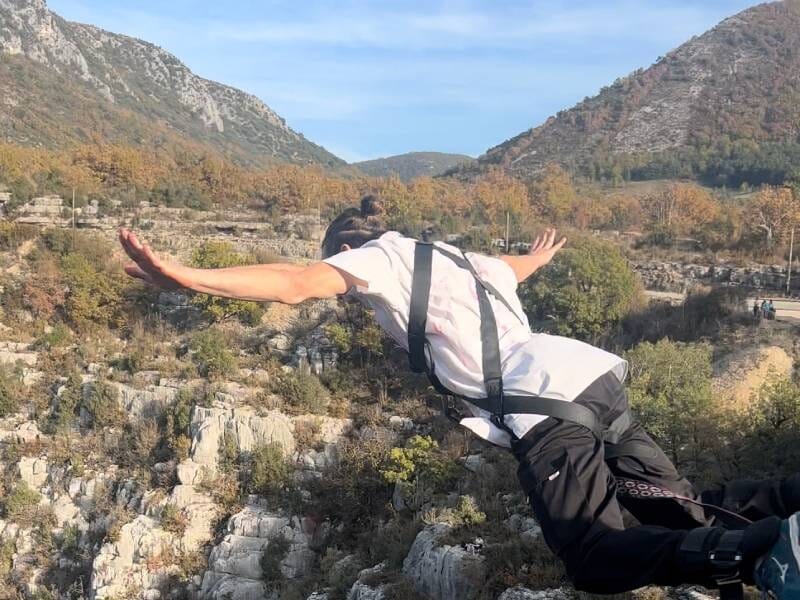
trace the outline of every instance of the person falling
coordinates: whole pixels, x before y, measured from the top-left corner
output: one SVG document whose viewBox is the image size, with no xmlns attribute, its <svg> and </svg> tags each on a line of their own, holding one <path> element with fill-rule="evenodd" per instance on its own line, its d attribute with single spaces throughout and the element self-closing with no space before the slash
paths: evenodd
<svg viewBox="0 0 800 600">
<path fill-rule="evenodd" d="M 309 265 L 273 264 L 210 269 L 192 268 L 162 259 L 126 228 L 119 231 L 121 245 L 133 262 L 125 267 L 126 274 L 161 288 L 189 290 L 234 299 L 292 304 L 344 295 L 353 296 L 373 310 L 378 325 L 409 353 L 412 370 L 426 372 L 437 391 L 458 398 L 470 413 L 459 423 L 487 441 L 509 449 L 518 461 L 518 478 L 549 547 L 563 562 L 576 589 L 594 593 L 620 593 L 647 585 L 697 584 L 719 588 L 724 598 L 741 598 L 741 583 L 754 584 L 782 599 L 800 598 L 800 517 L 800 475 L 761 481 L 734 481 L 699 495 L 640 425 L 632 420 L 624 387 L 628 364 L 621 357 L 574 339 L 532 332 L 517 294 L 517 286 L 547 265 L 567 241 L 550 228 L 537 238 L 527 255 L 490 257 L 438 242 L 429 245 L 385 228 L 381 199 L 366 195 L 358 208 L 348 208 L 331 222 L 322 241 L 322 260 Z M 641 524 L 626 528 L 622 516 L 623 505 Z"/>
</svg>

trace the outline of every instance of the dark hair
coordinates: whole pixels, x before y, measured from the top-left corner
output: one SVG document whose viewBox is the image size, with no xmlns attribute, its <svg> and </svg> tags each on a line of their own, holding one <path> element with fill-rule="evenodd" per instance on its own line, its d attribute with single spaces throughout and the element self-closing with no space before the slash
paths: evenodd
<svg viewBox="0 0 800 600">
<path fill-rule="evenodd" d="M 346 244 L 352 248 L 357 248 L 369 241 L 376 239 L 386 232 L 386 226 L 382 217 L 383 211 L 383 201 L 374 195 L 366 195 L 361 199 L 360 208 L 348 208 L 335 218 L 328 227 L 321 245 L 322 257 L 326 258 L 340 252 L 342 244 Z"/>
</svg>

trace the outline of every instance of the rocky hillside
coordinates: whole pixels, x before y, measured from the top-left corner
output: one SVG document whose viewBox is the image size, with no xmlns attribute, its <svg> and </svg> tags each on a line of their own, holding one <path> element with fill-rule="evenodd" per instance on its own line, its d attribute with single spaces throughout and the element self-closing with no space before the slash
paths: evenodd
<svg viewBox="0 0 800 600">
<path fill-rule="evenodd" d="M 493 148 L 478 160 L 481 170 L 496 164 L 524 179 L 535 174 L 549 161 L 558 162 L 588 177 L 624 178 L 697 177 L 719 184 L 779 182 L 797 161 L 796 140 L 800 124 L 800 5 L 794 0 L 757 5 L 725 20 L 706 33 L 688 41 L 646 69 L 640 69 L 602 89 L 600 93 Z"/>
<path fill-rule="evenodd" d="M 159 145 L 172 141 L 192 142 L 224 153 L 242 162 L 257 163 L 275 159 L 301 163 L 317 163 L 334 167 L 344 162 L 288 127 L 284 120 L 256 97 L 234 88 L 198 77 L 175 57 L 163 49 L 144 41 L 108 32 L 90 25 L 68 22 L 49 10 L 43 0 L 0 0 L 0 90 L 4 99 L 0 104 L 0 135 L 6 141 L 30 145 L 55 147 L 98 139 L 130 144 Z"/>
<path fill-rule="evenodd" d="M 395 175 L 399 176 L 401 180 L 408 181 L 414 178 L 424 176 L 434 176 L 442 174 L 456 166 L 473 163 L 474 159 L 466 155 L 431 152 L 413 152 L 404 154 L 360 162 L 353 165 L 369 176 L 384 177 Z"/>
</svg>

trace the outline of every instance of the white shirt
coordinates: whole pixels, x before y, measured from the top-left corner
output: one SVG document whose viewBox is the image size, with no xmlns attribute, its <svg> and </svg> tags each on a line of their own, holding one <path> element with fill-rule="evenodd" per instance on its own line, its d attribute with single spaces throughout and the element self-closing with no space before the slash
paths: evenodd
<svg viewBox="0 0 800 600">
<path fill-rule="evenodd" d="M 612 370 L 621 382 L 627 374 L 627 363 L 620 357 L 585 343 L 567 338 L 532 332 L 516 292 L 517 280 L 512 268 L 500 259 L 467 252 L 468 258 L 481 278 L 496 287 L 520 318 L 510 312 L 506 306 L 489 294 L 497 322 L 504 388 L 509 395 L 534 395 L 571 402 L 597 378 Z M 473 275 L 440 253 L 434 252 L 426 334 L 437 375 L 446 388 L 469 399 L 486 397 L 482 371 L 479 308 Z M 363 282 L 348 291 L 375 312 L 376 321 L 399 345 L 408 350 L 407 334 L 415 247 L 416 241 L 397 232 L 388 232 L 358 248 L 329 257 L 323 261 Z M 467 402 L 473 417 L 461 419 L 461 424 L 492 443 L 509 448 L 511 439 L 507 432 L 491 423 L 489 413 Z M 505 422 L 519 438 L 547 416 L 532 414 L 510 414 L 505 416 Z M 461 250 L 438 241 L 439 246 L 459 255 Z"/>
</svg>

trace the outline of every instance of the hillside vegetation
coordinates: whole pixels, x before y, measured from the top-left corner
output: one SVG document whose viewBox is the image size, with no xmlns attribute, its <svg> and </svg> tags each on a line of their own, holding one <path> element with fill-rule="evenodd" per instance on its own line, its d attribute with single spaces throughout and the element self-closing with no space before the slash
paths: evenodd
<svg viewBox="0 0 800 600">
<path fill-rule="evenodd" d="M 0 5 L 0 90 L 7 101 L 0 103 L 0 137 L 10 142 L 61 149 L 88 140 L 150 148 L 166 144 L 184 143 L 190 147 L 201 146 L 206 153 L 229 158 L 241 164 L 262 164 L 276 161 L 342 167 L 344 162 L 289 128 L 283 119 L 256 97 L 231 87 L 198 77 L 174 56 L 151 43 L 105 31 L 96 27 L 67 21 L 50 11 L 43 0 L 1 0 Z"/>
<path fill-rule="evenodd" d="M 543 124 L 494 147 L 479 159 L 479 169 L 496 164 L 518 177 L 529 178 L 550 162 L 557 162 L 583 177 L 619 182 L 625 179 L 695 178 L 712 185 L 733 187 L 766 183 L 779 184 L 794 175 L 800 160 L 800 145 L 797 140 L 800 119 L 800 4 L 794 0 L 787 0 L 757 5 L 723 21 L 718 25 L 660 58 L 655 64 L 620 79 L 574 107 L 558 113 Z"/>
<path fill-rule="evenodd" d="M 474 159 L 466 155 L 434 152 L 414 152 L 404 154 L 354 163 L 353 166 L 370 176 L 385 177 L 396 175 L 403 181 L 408 181 L 414 178 L 425 176 L 431 177 L 443 174 L 447 171 L 459 165 L 473 163 Z"/>
</svg>

